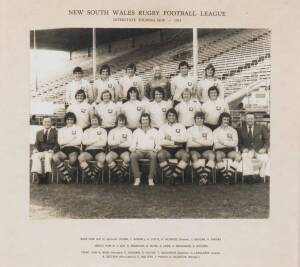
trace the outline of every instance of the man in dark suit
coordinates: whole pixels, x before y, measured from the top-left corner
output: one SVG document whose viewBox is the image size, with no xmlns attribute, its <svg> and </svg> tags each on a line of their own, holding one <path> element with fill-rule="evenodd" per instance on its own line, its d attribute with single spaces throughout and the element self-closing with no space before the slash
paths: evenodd
<svg viewBox="0 0 300 267">
<path fill-rule="evenodd" d="M 269 146 L 269 134 L 268 130 L 265 126 L 261 125 L 255 124 L 255 115 L 252 113 L 246 113 L 246 123 L 242 125 L 238 132 L 239 136 L 239 148 L 242 153 L 243 163 L 243 171 L 245 176 L 249 176 L 254 175 L 254 179 L 258 179 L 257 174 L 261 177 L 266 177 L 266 167 L 269 160 L 268 154 Z M 256 165 L 256 167 L 252 165 Z"/>
<path fill-rule="evenodd" d="M 52 126 L 52 122 L 50 117 L 45 117 L 43 120 L 43 129 L 37 132 L 36 137 L 35 145 L 32 156 L 32 166 L 31 170 L 35 175 L 35 182 L 39 184 L 48 181 L 49 176 L 52 171 L 51 166 L 51 162 L 53 154 L 59 150 L 59 147 L 57 141 L 57 129 L 50 127 Z M 44 161 L 45 178 L 43 175 L 41 159 L 45 160 Z"/>
</svg>

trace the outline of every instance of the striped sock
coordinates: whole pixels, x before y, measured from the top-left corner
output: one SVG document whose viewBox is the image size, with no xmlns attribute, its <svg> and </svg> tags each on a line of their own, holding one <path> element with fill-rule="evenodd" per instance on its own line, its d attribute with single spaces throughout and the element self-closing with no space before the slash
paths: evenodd
<svg viewBox="0 0 300 267">
<path fill-rule="evenodd" d="M 64 178 L 64 180 L 68 181 L 70 180 L 70 176 L 68 171 L 65 166 L 65 164 L 61 161 L 57 161 L 56 163 L 56 167 L 59 171 L 59 172 L 63 174 Z"/>
<path fill-rule="evenodd" d="M 167 161 L 163 161 L 165 162 L 161 162 L 160 165 L 161 168 L 163 172 L 167 177 L 171 175 L 172 173 L 172 169 L 171 171 L 170 166 Z"/>
</svg>

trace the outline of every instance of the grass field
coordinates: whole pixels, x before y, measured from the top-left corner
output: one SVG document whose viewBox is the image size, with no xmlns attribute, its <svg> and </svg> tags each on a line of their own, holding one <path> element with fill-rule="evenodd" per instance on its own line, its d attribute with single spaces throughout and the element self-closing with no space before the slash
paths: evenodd
<svg viewBox="0 0 300 267">
<path fill-rule="evenodd" d="M 247 184 L 240 184 L 227 186 L 220 184 L 200 187 L 195 184 L 190 184 L 175 186 L 168 186 L 158 185 L 151 187 L 142 185 L 136 188 L 129 184 L 106 184 L 102 185 L 80 184 L 71 184 L 67 185 L 61 184 L 40 185 L 30 184 L 30 217 L 34 219 L 57 218 L 80 218 L 84 219 L 91 218 L 184 218 L 267 218 L 269 215 L 269 184 L 264 184 L 260 183 L 251 185 Z"/>
</svg>

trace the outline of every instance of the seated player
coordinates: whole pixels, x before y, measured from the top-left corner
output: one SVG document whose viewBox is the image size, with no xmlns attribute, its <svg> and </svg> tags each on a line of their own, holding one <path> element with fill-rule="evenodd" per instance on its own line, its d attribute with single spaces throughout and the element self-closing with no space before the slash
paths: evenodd
<svg viewBox="0 0 300 267">
<path fill-rule="evenodd" d="M 158 160 L 161 168 L 165 174 L 167 179 L 167 183 L 176 184 L 178 181 L 179 176 L 183 173 L 188 164 L 189 160 L 189 154 L 186 152 L 185 147 L 187 140 L 187 135 L 186 128 L 182 124 L 177 122 L 178 118 L 177 112 L 174 108 L 170 108 L 166 114 L 167 122 L 159 128 L 157 140 L 157 144 L 162 147 L 162 150 L 157 153 Z M 174 172 L 171 168 L 169 160 L 171 158 L 176 158 L 178 162 L 176 166 Z"/>
<path fill-rule="evenodd" d="M 205 122 L 206 126 L 207 126 L 213 130 L 217 128 L 219 119 L 221 113 L 225 112 L 229 113 L 229 109 L 228 105 L 224 99 L 219 98 L 219 89 L 215 86 L 213 86 L 209 88 L 208 92 L 209 100 L 206 101 L 202 106 L 202 110 L 205 114 L 206 115 Z"/>
<path fill-rule="evenodd" d="M 243 163 L 243 173 L 248 179 L 249 177 L 249 182 L 254 182 L 259 180 L 267 175 L 266 170 L 268 164 L 269 158 L 267 153 L 269 148 L 269 133 L 266 127 L 255 123 L 255 117 L 254 113 L 246 113 L 246 124 L 243 124 L 241 128 L 238 130 L 239 138 L 239 148 L 242 153 Z M 252 161 L 255 157 L 259 162 L 258 170 L 254 171 Z"/>
<path fill-rule="evenodd" d="M 168 79 L 162 76 L 162 71 L 160 66 L 159 65 L 155 65 L 153 68 L 153 78 L 146 84 L 145 91 L 145 96 L 150 100 L 154 100 L 154 90 L 159 87 L 160 88 L 162 88 L 163 94 L 163 100 L 167 101 L 169 100 L 171 96 L 170 83 Z"/>
<path fill-rule="evenodd" d="M 217 87 L 220 93 L 219 96 L 220 99 L 224 99 L 224 92 L 223 85 L 220 79 L 219 79 L 214 76 L 215 74 L 215 66 L 214 68 L 213 64 L 208 64 L 206 68 L 205 69 L 205 79 L 200 80 L 198 83 L 197 94 L 199 99 L 201 103 L 208 101 L 209 97 L 208 91 L 210 87 L 215 86 Z"/>
<path fill-rule="evenodd" d="M 103 64 L 105 65 L 102 65 L 99 72 L 100 74 L 100 79 L 97 79 L 94 84 L 95 95 L 96 103 L 99 104 L 102 100 L 102 94 L 103 92 L 108 90 L 111 94 L 111 98 L 114 102 L 117 101 L 121 91 L 119 83 L 113 78 L 110 76 L 111 72 L 110 68 L 107 64 Z"/>
<path fill-rule="evenodd" d="M 121 99 L 126 99 L 126 98 L 128 94 L 128 90 L 132 87 L 133 87 L 137 88 L 141 100 L 143 99 L 144 95 L 144 85 L 142 80 L 141 77 L 140 77 L 135 74 L 136 72 L 136 65 L 132 63 L 131 63 L 126 66 L 126 72 L 125 76 L 122 77 L 119 82 L 121 90 Z"/>
<path fill-rule="evenodd" d="M 205 114 L 202 112 L 197 112 L 194 117 L 195 124 L 187 130 L 187 134 L 188 138 L 187 142 L 187 146 L 189 150 L 193 166 L 193 168 L 199 176 L 199 185 L 207 184 L 209 181 L 209 176 L 212 170 L 215 166 L 215 155 L 213 151 L 212 152 L 213 146 L 213 134 L 210 128 L 206 127 L 204 124 Z"/>
<path fill-rule="evenodd" d="M 106 156 L 105 151 L 107 140 L 107 133 L 105 129 L 101 128 L 101 120 L 98 115 L 94 114 L 91 118 L 91 127 L 84 131 L 82 139 L 82 143 L 85 147 L 84 151 L 79 155 L 78 159 L 80 166 L 84 172 L 88 175 L 92 182 L 98 183 L 97 179 L 98 175 L 103 169 L 105 161 Z M 92 160 L 96 160 L 96 164 L 93 170 L 88 162 Z"/>
<path fill-rule="evenodd" d="M 143 113 L 140 118 L 140 123 L 141 127 L 137 128 L 133 133 L 132 139 L 132 143 L 129 149 L 131 152 L 130 158 L 131 162 L 131 168 L 134 179 L 134 186 L 139 186 L 141 181 L 141 173 L 139 164 L 138 160 L 146 158 L 150 159 L 150 164 L 149 168 L 148 181 L 149 186 L 154 186 L 154 180 L 156 176 L 157 160 L 157 153 L 161 148 L 156 144 L 155 140 L 157 136 L 158 131 L 154 128 L 151 127 L 151 121 L 149 113 Z"/>
<path fill-rule="evenodd" d="M 71 175 L 72 177 L 73 170 L 76 164 L 78 156 L 80 153 L 80 149 L 82 138 L 83 133 L 82 128 L 76 125 L 76 118 L 75 114 L 71 112 L 67 112 L 64 118 L 66 126 L 58 130 L 58 143 L 60 146 L 60 151 L 53 155 L 53 160 L 57 168 L 63 175 L 63 181 L 68 183 L 72 181 Z M 65 169 L 64 160 L 68 159 L 69 161 L 68 169 Z"/>
<path fill-rule="evenodd" d="M 216 158 L 217 168 L 221 173 L 224 184 L 230 184 L 230 180 L 235 173 L 238 165 L 241 159 L 241 156 L 239 152 L 235 152 L 238 144 L 238 136 L 237 132 L 234 128 L 230 126 L 231 124 L 231 118 L 229 113 L 224 112 L 220 115 L 219 122 L 220 126 L 213 131 L 214 147 Z M 228 158 L 231 160 L 226 163 L 223 158 Z"/>
<path fill-rule="evenodd" d="M 164 98 L 164 91 L 161 87 L 157 87 L 153 89 L 153 98 L 154 100 L 149 102 L 146 106 L 146 112 L 150 114 L 151 119 L 151 123 L 153 127 L 158 128 L 163 124 L 166 122 L 166 111 L 172 107 L 172 105 L 171 101 L 167 101 L 163 100 Z"/>
<path fill-rule="evenodd" d="M 181 95 L 182 99 L 182 101 L 175 106 L 175 110 L 177 111 L 178 115 L 178 119 L 179 123 L 182 123 L 186 128 L 191 127 L 194 123 L 194 117 L 195 113 L 201 110 L 201 106 L 200 102 L 196 99 L 191 99 L 191 93 L 190 89 L 186 88 L 187 89 L 184 89 Z"/>
<path fill-rule="evenodd" d="M 100 104 L 96 105 L 95 107 L 95 111 L 102 119 L 102 127 L 109 133 L 110 130 L 115 127 L 116 119 L 117 116 L 119 112 L 119 108 L 116 103 L 113 102 L 111 93 L 107 90 L 106 90 L 102 92 Z"/>
<path fill-rule="evenodd" d="M 90 125 L 90 116 L 92 115 L 93 111 L 91 105 L 84 101 L 86 99 L 86 95 L 84 91 L 85 90 L 80 89 L 75 93 L 76 102 L 72 104 L 67 108 L 67 112 L 71 112 L 75 114 L 77 120 L 76 125 L 80 126 L 83 130 L 87 129 Z"/>
<path fill-rule="evenodd" d="M 128 101 L 122 104 L 120 109 L 120 113 L 124 113 L 127 118 L 128 124 L 128 128 L 129 128 L 133 131 L 140 126 L 140 117 L 141 115 L 144 111 L 144 104 L 140 101 L 139 94 L 139 93 L 136 87 L 132 87 L 128 90 L 127 95 L 127 99 Z"/>
<path fill-rule="evenodd" d="M 37 177 L 36 183 L 40 184 L 41 183 L 47 183 L 49 178 L 50 173 L 52 172 L 51 165 L 51 161 L 54 153 L 56 153 L 59 149 L 57 141 L 57 131 L 55 128 L 51 128 L 52 122 L 50 117 L 43 117 L 43 129 L 37 132 L 36 137 L 35 143 L 32 156 L 32 165 L 31 172 L 36 173 Z M 43 177 L 42 170 L 42 159 L 44 159 L 45 177 Z"/>
<path fill-rule="evenodd" d="M 81 67 L 75 67 L 73 71 L 73 73 L 74 79 L 67 85 L 66 92 L 66 97 L 65 101 L 68 106 L 76 102 L 75 95 L 78 90 L 83 89 L 88 99 L 85 100 L 85 102 L 92 103 L 94 100 L 94 93 L 91 85 L 89 81 L 83 79 L 83 71 Z"/>
<path fill-rule="evenodd" d="M 127 117 L 123 114 L 118 114 L 116 121 L 117 127 L 111 130 L 108 135 L 108 144 L 110 147 L 110 152 L 107 154 L 106 159 L 108 166 L 119 178 L 122 181 L 125 176 L 129 175 L 129 170 L 130 156 L 129 147 L 131 146 L 132 138 L 132 131 L 126 127 L 127 123 Z M 115 161 L 118 158 L 122 160 L 122 164 L 118 165 Z"/>
</svg>

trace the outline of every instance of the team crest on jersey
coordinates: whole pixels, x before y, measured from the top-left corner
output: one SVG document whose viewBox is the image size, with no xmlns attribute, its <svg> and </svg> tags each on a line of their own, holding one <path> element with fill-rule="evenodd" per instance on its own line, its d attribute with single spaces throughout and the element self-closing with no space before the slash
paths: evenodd
<svg viewBox="0 0 300 267">
<path fill-rule="evenodd" d="M 133 83 L 134 86 L 137 86 L 137 82 L 135 80 Z"/>
<path fill-rule="evenodd" d="M 109 83 L 108 86 L 108 88 L 112 88 L 112 84 Z"/>
<path fill-rule="evenodd" d="M 72 135 L 76 135 L 76 130 L 72 130 Z"/>
<path fill-rule="evenodd" d="M 114 111 L 112 109 L 108 109 L 108 113 L 112 113 Z"/>
<path fill-rule="evenodd" d="M 220 106 L 216 106 L 216 110 L 220 111 L 221 109 L 221 107 Z"/>
<path fill-rule="evenodd" d="M 86 109 L 82 108 L 81 111 L 83 113 L 87 112 L 86 111 Z"/>
<path fill-rule="evenodd" d="M 192 83 L 190 82 L 188 82 L 188 86 L 192 86 Z"/>
<path fill-rule="evenodd" d="M 206 139 L 207 137 L 207 133 L 202 133 L 202 137 Z"/>
<path fill-rule="evenodd" d="M 232 134 L 231 133 L 227 133 L 227 138 L 232 140 L 233 138 Z"/>
<path fill-rule="evenodd" d="M 138 106 L 137 109 L 137 111 L 141 111 L 141 107 Z"/>
<path fill-rule="evenodd" d="M 101 135 L 101 131 L 97 131 L 97 135 Z"/>
<path fill-rule="evenodd" d="M 177 128 L 176 131 L 176 133 L 180 133 L 180 129 Z"/>
<path fill-rule="evenodd" d="M 166 112 L 166 108 L 162 108 L 162 112 Z"/>
<path fill-rule="evenodd" d="M 122 134 L 122 138 L 125 139 L 127 139 L 127 134 Z"/>
<path fill-rule="evenodd" d="M 189 107 L 189 111 L 193 111 L 193 107 Z"/>
</svg>

